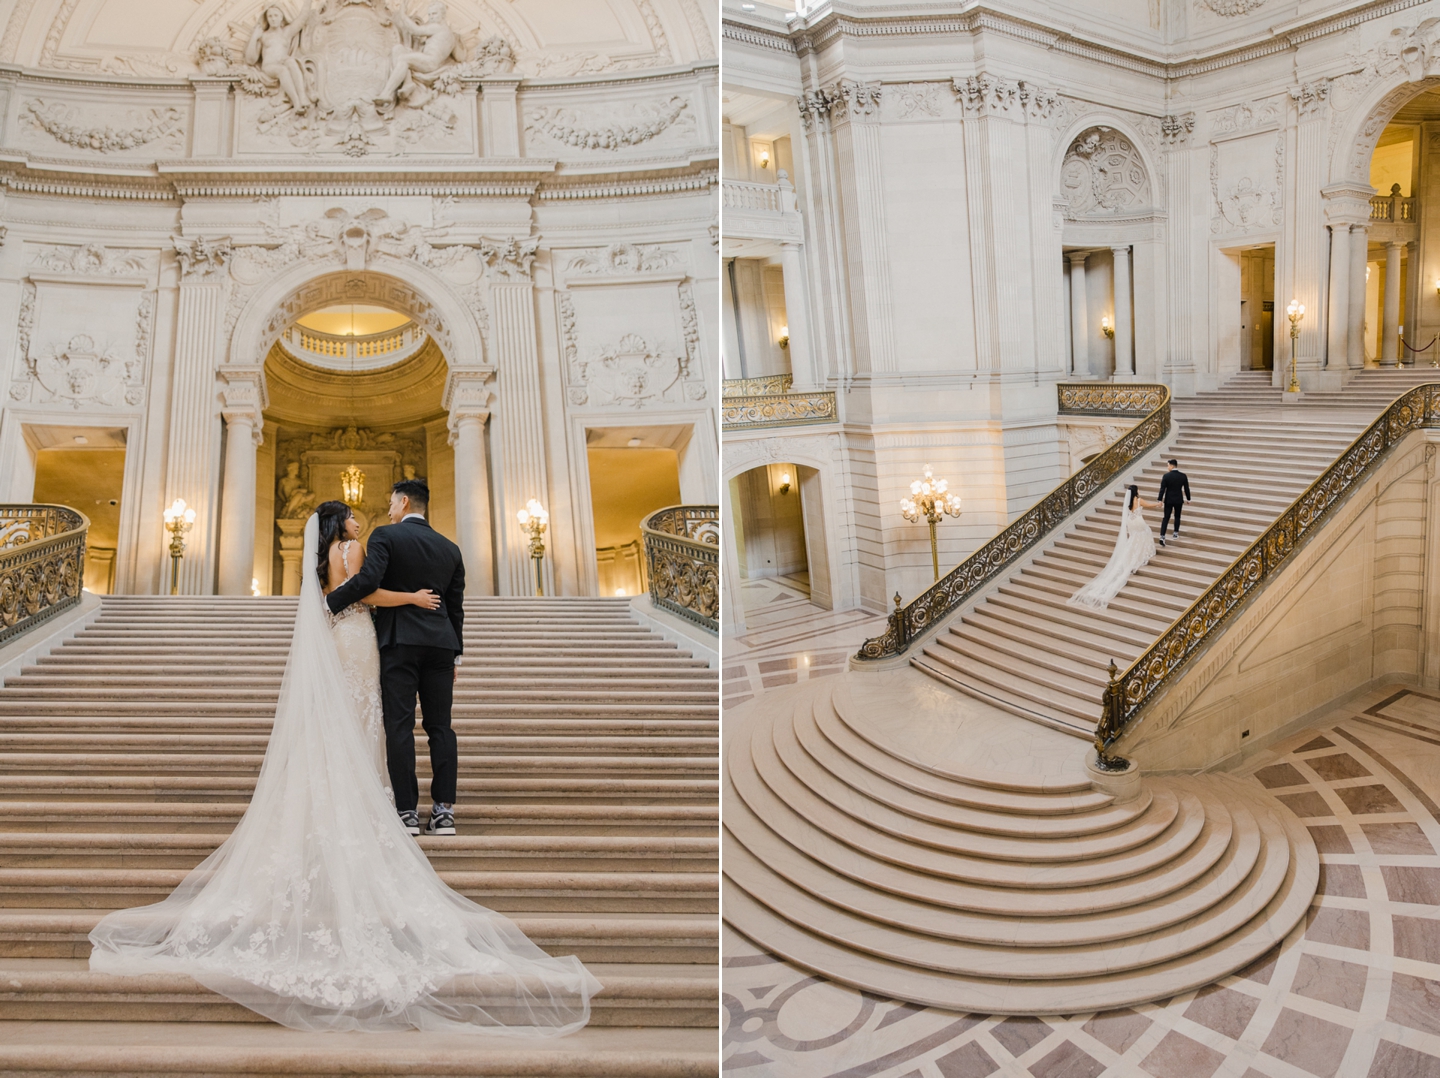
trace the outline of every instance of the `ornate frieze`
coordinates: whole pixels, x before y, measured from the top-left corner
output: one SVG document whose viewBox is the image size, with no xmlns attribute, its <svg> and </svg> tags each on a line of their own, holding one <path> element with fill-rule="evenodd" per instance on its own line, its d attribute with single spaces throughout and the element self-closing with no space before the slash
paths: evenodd
<svg viewBox="0 0 1440 1078">
<path fill-rule="evenodd" d="M 1259 9 L 1267 0 L 1196 0 L 1196 8 L 1208 10 L 1222 17 L 1229 18 L 1242 16 Z"/>
<path fill-rule="evenodd" d="M 1329 97 L 1330 83 L 1329 79 L 1321 79 L 1313 82 L 1307 82 L 1292 88 L 1287 92 L 1296 105 L 1300 116 L 1304 118 L 1316 115 Z"/>
<path fill-rule="evenodd" d="M 1273 100 L 1251 103 L 1240 103 L 1211 114 L 1210 128 L 1213 135 L 1233 134 L 1255 129 L 1266 128 L 1279 125 L 1283 118 L 1281 105 Z"/>
<path fill-rule="evenodd" d="M 174 108 L 157 108 L 130 111 L 124 121 L 104 125 L 86 124 L 80 120 L 80 110 L 66 104 L 29 99 L 20 106 L 20 123 L 46 134 L 56 141 L 77 149 L 103 154 L 135 150 L 158 142 L 169 153 L 182 153 L 184 136 L 182 112 Z"/>
<path fill-rule="evenodd" d="M 587 151 L 620 151 L 650 141 L 673 127 L 687 132 L 693 129 L 694 122 L 685 97 L 675 95 L 662 102 L 633 104 L 627 109 L 613 106 L 601 111 L 583 111 L 565 107 L 543 107 L 527 113 L 525 130 L 533 137 Z"/>
<path fill-rule="evenodd" d="M 952 79 L 952 88 L 965 113 L 969 115 L 1004 115 L 1012 118 L 1046 122 L 1063 120 L 1068 113 L 1059 93 L 1022 80 L 1014 81 L 999 79 L 983 72 L 978 75 Z"/>
<path fill-rule="evenodd" d="M 839 114 L 854 119 L 865 119 L 872 118 L 879 108 L 882 95 L 882 85 L 878 82 L 861 82 L 849 79 L 841 79 L 829 90 L 830 108 L 830 115 L 833 120 L 836 116 L 836 109 L 840 110 Z"/>
<path fill-rule="evenodd" d="M 31 262 L 32 267 L 56 273 L 90 276 L 141 276 L 149 273 L 148 261 L 142 254 L 124 249 L 111 249 L 95 242 L 78 246 L 62 245 L 39 245 Z"/>
<path fill-rule="evenodd" d="M 657 244 L 618 243 L 581 252 L 570 259 L 565 268 L 570 275 L 632 274 L 661 272 L 683 266 L 685 261 L 682 248 Z"/>
<path fill-rule="evenodd" d="M 1169 113 L 1160 119 L 1160 133 L 1162 141 L 1169 146 L 1181 146 L 1187 143 L 1193 131 L 1196 120 L 1195 114 L 1192 112 L 1177 116 Z"/>
<path fill-rule="evenodd" d="M 533 263 L 538 249 L 539 237 L 531 237 L 523 239 L 511 238 L 504 240 L 481 239 L 478 249 L 492 279 L 503 282 L 527 282 L 531 280 Z"/>
<path fill-rule="evenodd" d="M 897 104 L 898 118 L 905 119 L 921 116 L 939 118 L 942 114 L 943 103 L 941 86 L 934 83 L 914 83 L 900 85 L 893 88 L 893 97 Z"/>
<path fill-rule="evenodd" d="M 828 93 L 822 89 L 807 91 L 795 99 L 803 127 L 809 131 L 816 122 L 827 120 L 833 103 Z"/>
</svg>

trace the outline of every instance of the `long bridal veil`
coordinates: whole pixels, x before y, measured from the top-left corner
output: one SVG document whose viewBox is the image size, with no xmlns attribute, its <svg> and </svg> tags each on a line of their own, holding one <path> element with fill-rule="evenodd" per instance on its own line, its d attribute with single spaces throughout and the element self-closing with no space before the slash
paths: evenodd
<svg viewBox="0 0 1440 1078">
<path fill-rule="evenodd" d="M 250 805 L 234 832 L 161 903 L 106 915 L 91 934 L 91 970 L 115 974 L 180 973 L 284 1026 L 309 1031 L 426 1029 L 538 1036 L 564 1035 L 585 1025 L 599 983 L 575 957 L 549 957 L 508 919 L 453 892 L 439 879 L 418 844 L 406 834 L 380 782 L 351 705 L 315 571 L 319 519 L 313 514 L 306 525 L 303 585 L 272 732 Z"/>
</svg>

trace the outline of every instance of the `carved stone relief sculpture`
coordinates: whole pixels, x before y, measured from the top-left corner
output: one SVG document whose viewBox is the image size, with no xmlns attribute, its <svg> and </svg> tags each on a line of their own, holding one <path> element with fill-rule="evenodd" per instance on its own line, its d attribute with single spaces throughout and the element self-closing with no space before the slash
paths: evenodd
<svg viewBox="0 0 1440 1078">
<path fill-rule="evenodd" d="M 1228 18 L 1246 15 L 1262 7 L 1266 0 L 1197 0 L 1196 5 L 1198 9 L 1207 9 L 1219 16 Z"/>
<path fill-rule="evenodd" d="M 646 143 L 672 128 L 678 137 L 694 131 L 694 120 L 685 97 L 673 96 L 662 102 L 634 104 L 627 109 L 616 107 L 599 112 L 586 111 L 563 107 L 543 107 L 527 114 L 525 131 L 532 137 L 587 151 L 617 151 Z"/>
<path fill-rule="evenodd" d="M 30 99 L 21 104 L 19 117 L 22 124 L 72 148 L 101 154 L 131 151 L 147 147 L 162 148 L 167 153 L 183 152 L 184 138 L 183 114 L 176 108 L 156 108 L 130 111 L 123 120 L 104 125 L 82 122 L 80 110 L 58 102 Z M 83 110 L 86 116 L 94 115 L 89 107 Z"/>
<path fill-rule="evenodd" d="M 149 273 L 148 259 L 136 252 L 108 248 L 100 244 L 91 243 L 77 246 L 59 245 L 38 246 L 31 262 L 33 267 L 58 273 L 92 276 L 143 276 Z"/>
<path fill-rule="evenodd" d="M 88 334 L 78 334 L 71 338 L 65 348 L 27 357 L 27 369 L 38 387 L 35 397 L 38 403 L 54 401 L 69 403 L 75 410 L 86 404 L 116 405 L 138 403 L 143 392 L 142 363 L 139 357 L 123 357 L 108 351 L 102 352 Z"/>
<path fill-rule="evenodd" d="M 1247 232 L 1278 227 L 1283 221 L 1284 132 L 1277 132 L 1273 139 L 1263 134 L 1211 145 L 1210 180 L 1212 200 L 1211 233 Z"/>
<path fill-rule="evenodd" d="M 1061 178 L 1062 195 L 1067 205 L 1067 216 L 1074 219 L 1135 211 L 1153 205 L 1152 190 L 1147 170 L 1137 149 L 1123 134 L 1109 127 L 1095 127 L 1082 132 L 1073 142 L 1062 163 Z"/>
<path fill-rule="evenodd" d="M 641 244 L 619 243 L 581 253 L 571 258 L 566 268 L 573 275 L 644 273 L 660 272 L 684 265 L 684 256 L 680 249 L 656 244 Z"/>
</svg>

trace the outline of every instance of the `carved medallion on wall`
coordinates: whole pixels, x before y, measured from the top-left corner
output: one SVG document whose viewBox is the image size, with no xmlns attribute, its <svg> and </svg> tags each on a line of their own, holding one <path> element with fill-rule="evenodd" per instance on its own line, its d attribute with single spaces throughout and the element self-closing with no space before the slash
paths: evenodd
<svg viewBox="0 0 1440 1078">
<path fill-rule="evenodd" d="M 1152 190 L 1147 170 L 1139 151 L 1123 134 L 1109 127 L 1094 127 L 1080 134 L 1073 142 L 1064 159 L 1061 175 L 1061 193 L 1067 204 L 1067 216 L 1073 219 L 1136 211 L 1153 205 Z"/>
<path fill-rule="evenodd" d="M 142 389 L 141 362 L 137 357 L 123 357 L 98 348 L 92 337 L 77 333 L 63 349 L 50 351 L 28 358 L 27 367 L 38 386 L 36 397 L 37 403 L 56 401 L 68 403 L 75 409 L 90 403 L 112 406 L 138 402 L 139 396 L 130 394 L 134 399 L 126 398 L 129 391 Z"/>
</svg>

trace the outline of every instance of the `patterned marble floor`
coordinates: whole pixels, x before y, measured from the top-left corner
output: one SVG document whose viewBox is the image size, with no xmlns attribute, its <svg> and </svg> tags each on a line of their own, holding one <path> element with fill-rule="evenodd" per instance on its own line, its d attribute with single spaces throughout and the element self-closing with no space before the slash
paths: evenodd
<svg viewBox="0 0 1440 1078">
<path fill-rule="evenodd" d="M 1397 687 L 1371 693 L 1257 757 L 1243 769 L 1306 822 L 1322 855 L 1321 891 L 1307 917 L 1280 946 L 1246 970 L 1196 992 L 1116 1011 L 1028 1019 L 948 1013 L 882 999 L 810 975 L 759 949 L 727 928 L 724 940 L 723 1070 L 735 1078 L 983 1078 L 990 1075 L 1047 1078 L 1440 1078 L 1440 769 L 1440 698 Z M 802 677 L 803 666 L 762 668 L 746 662 L 751 695 L 782 673 Z"/>
<path fill-rule="evenodd" d="M 884 631 L 886 618 L 857 610 L 835 613 L 810 603 L 807 590 L 795 586 L 786 578 L 747 581 L 743 583 L 746 630 L 723 640 L 722 698 L 724 708 L 734 707 L 769 689 L 839 672 L 863 640 Z"/>
</svg>

